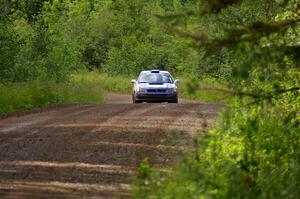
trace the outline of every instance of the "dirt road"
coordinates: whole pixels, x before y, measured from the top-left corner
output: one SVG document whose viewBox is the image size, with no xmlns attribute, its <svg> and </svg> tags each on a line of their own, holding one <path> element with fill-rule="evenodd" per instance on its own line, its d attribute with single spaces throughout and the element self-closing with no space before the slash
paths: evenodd
<svg viewBox="0 0 300 199">
<path fill-rule="evenodd" d="M 131 179 L 141 161 L 147 156 L 151 165 L 163 168 L 167 167 L 176 160 L 176 150 L 165 145 L 171 140 L 177 146 L 185 146 L 194 132 L 202 132 L 215 117 L 221 107 L 220 105 L 191 103 L 171 104 L 160 103 L 150 104 L 130 104 L 130 97 L 125 95 L 117 95 L 111 94 L 106 97 L 111 104 L 99 105 L 91 105 L 87 104 L 62 106 L 34 111 L 19 115 L 13 115 L 0 119 L 0 198 L 125 198 L 130 197 L 129 191 Z"/>
</svg>

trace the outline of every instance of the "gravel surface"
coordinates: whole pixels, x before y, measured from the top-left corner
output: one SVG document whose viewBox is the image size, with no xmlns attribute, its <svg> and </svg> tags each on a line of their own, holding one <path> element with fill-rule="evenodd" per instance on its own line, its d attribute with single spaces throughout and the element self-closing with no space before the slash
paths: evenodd
<svg viewBox="0 0 300 199">
<path fill-rule="evenodd" d="M 180 104 L 157 103 L 149 104 L 130 104 L 131 97 L 127 95 L 107 94 L 109 104 L 101 105 L 84 104 L 80 105 L 68 105 L 13 114 L 0 118 L 0 198 L 130 198 L 130 183 L 132 178 L 136 173 L 137 168 L 142 160 L 147 156 L 151 166 L 166 168 L 176 161 L 176 146 L 186 147 L 194 134 L 204 132 L 214 119 L 222 107 L 221 105 L 193 103 L 182 100 Z M 167 146 L 171 139 L 174 147 Z"/>
</svg>

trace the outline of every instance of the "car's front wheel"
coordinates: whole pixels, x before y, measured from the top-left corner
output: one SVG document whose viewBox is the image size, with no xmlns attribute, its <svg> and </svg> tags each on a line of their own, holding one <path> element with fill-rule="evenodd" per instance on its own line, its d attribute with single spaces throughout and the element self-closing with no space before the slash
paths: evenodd
<svg viewBox="0 0 300 199">
<path fill-rule="evenodd" d="M 136 99 L 134 95 L 133 94 L 132 99 L 133 104 L 140 103 L 142 102 L 138 100 L 136 100 Z"/>
</svg>

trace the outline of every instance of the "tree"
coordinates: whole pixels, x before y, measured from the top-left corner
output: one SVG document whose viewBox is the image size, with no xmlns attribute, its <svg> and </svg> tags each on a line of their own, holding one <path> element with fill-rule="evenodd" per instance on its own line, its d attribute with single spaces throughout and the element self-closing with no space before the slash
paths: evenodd
<svg viewBox="0 0 300 199">
<path fill-rule="evenodd" d="M 199 29 L 195 31 L 185 29 L 181 26 L 171 26 L 171 32 L 181 37 L 190 38 L 194 43 L 194 47 L 204 50 L 207 61 L 220 57 L 219 52 L 229 52 L 225 59 L 233 72 L 231 84 L 233 91 L 223 91 L 231 92 L 237 96 L 235 100 L 227 106 L 227 110 L 223 113 L 219 128 L 210 131 L 205 138 L 201 137 L 195 141 L 194 152 L 184 156 L 184 160 L 171 174 L 155 173 L 140 181 L 139 188 L 136 193 L 137 197 L 150 198 L 260 198 L 286 198 L 297 199 L 300 194 L 299 189 L 300 177 L 299 173 L 300 163 L 299 159 L 300 145 L 300 117 L 299 113 L 300 101 L 299 41 L 300 37 L 299 12 L 300 4 L 296 1 L 286 1 L 278 4 L 272 1 L 255 0 L 231 1 L 224 0 L 208 1 L 203 0 L 200 4 L 200 10 L 191 12 L 199 15 Z M 210 27 L 206 24 L 216 20 L 220 21 Z M 175 18 L 182 15 L 176 14 L 170 20 Z"/>
</svg>

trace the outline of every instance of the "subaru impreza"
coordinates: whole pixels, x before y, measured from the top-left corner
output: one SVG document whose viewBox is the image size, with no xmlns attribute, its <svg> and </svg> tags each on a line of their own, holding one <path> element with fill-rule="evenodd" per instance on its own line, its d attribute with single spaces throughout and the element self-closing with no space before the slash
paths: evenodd
<svg viewBox="0 0 300 199">
<path fill-rule="evenodd" d="M 178 103 L 178 92 L 177 83 L 179 83 L 179 80 L 173 80 L 173 79 L 171 75 L 168 71 L 152 70 L 148 70 L 150 71 L 142 71 L 139 76 L 137 80 L 132 80 L 133 88 L 132 99 L 133 103 L 152 102 L 161 102 Z"/>
</svg>

